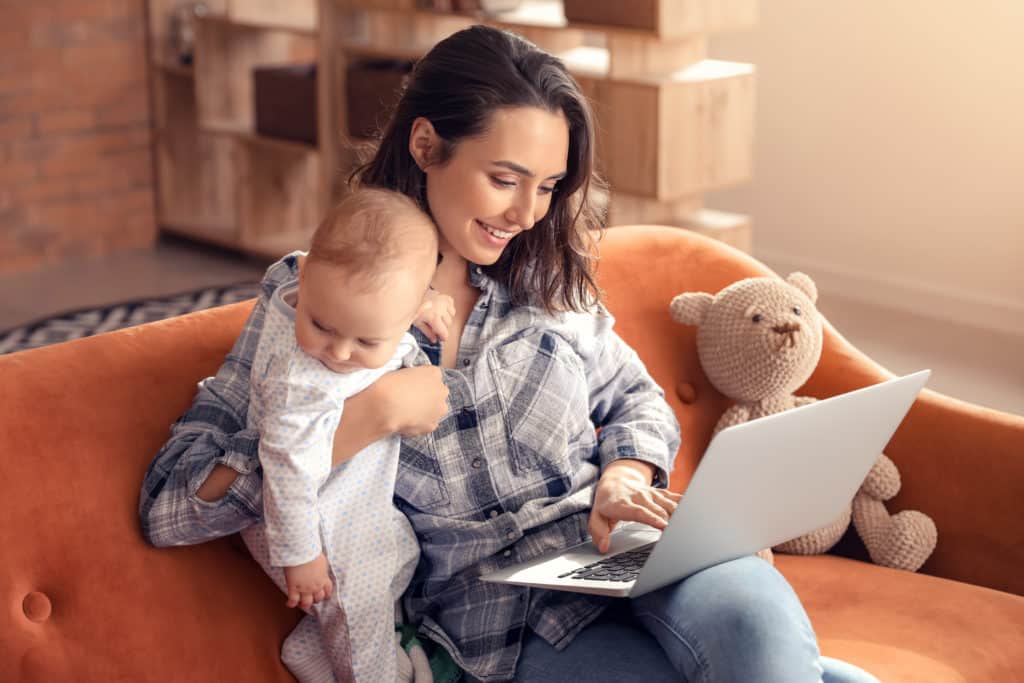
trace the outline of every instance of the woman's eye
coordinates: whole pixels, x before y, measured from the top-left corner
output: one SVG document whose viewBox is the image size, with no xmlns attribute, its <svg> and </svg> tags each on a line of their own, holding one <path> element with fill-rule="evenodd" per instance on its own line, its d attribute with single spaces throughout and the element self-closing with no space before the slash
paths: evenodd
<svg viewBox="0 0 1024 683">
<path fill-rule="evenodd" d="M 554 192 L 556 188 L 555 186 L 545 187 L 546 186 L 541 186 L 538 191 L 540 195 L 541 194 L 545 195 L 550 194 Z"/>
<path fill-rule="evenodd" d="M 495 185 L 500 187 L 505 188 L 515 187 L 516 183 L 515 182 L 492 176 L 491 180 Z"/>
<path fill-rule="evenodd" d="M 751 320 L 755 323 L 759 323 L 763 320 L 763 316 L 760 314 L 756 314 L 752 316 Z"/>
</svg>

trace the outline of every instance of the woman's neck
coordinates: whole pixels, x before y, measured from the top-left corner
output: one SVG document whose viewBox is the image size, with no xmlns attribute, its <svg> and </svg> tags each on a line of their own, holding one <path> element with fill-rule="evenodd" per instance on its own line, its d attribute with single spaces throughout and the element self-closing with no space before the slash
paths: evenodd
<svg viewBox="0 0 1024 683">
<path fill-rule="evenodd" d="M 468 265 L 467 260 L 453 250 L 442 250 L 442 259 L 438 266 L 431 283 L 434 288 L 444 293 L 450 293 L 468 287 Z"/>
</svg>

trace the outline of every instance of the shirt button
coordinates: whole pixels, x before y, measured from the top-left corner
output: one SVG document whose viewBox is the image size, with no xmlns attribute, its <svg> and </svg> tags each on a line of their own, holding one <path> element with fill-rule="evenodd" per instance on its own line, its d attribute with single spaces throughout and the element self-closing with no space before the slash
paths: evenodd
<svg viewBox="0 0 1024 683">
<path fill-rule="evenodd" d="M 482 462 L 478 457 L 471 462 L 472 467 L 477 469 L 481 468 L 482 464 Z"/>
<path fill-rule="evenodd" d="M 510 550 L 506 550 L 503 552 L 503 556 L 505 557 L 509 557 L 512 555 L 512 551 Z"/>
<path fill-rule="evenodd" d="M 482 274 L 482 268 L 478 266 L 476 267 L 475 268 L 475 273 L 479 275 Z"/>
<path fill-rule="evenodd" d="M 514 540 L 516 537 L 516 532 L 514 531 L 510 531 L 506 534 L 506 538 L 510 540 Z"/>
<path fill-rule="evenodd" d="M 499 512 L 496 510 L 490 510 L 492 511 L 488 514 L 492 519 L 497 517 L 498 515 L 499 517 Z"/>
<path fill-rule="evenodd" d="M 469 366 L 471 362 L 469 358 L 464 358 L 462 362 L 462 365 L 465 367 Z"/>
</svg>

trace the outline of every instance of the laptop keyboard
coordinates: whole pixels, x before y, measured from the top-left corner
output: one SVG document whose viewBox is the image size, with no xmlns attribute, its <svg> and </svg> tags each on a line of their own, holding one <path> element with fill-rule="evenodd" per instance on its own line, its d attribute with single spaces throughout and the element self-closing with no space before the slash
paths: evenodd
<svg viewBox="0 0 1024 683">
<path fill-rule="evenodd" d="M 597 561 L 561 575 L 558 577 L 582 580 L 624 582 L 634 581 L 653 549 L 654 543 L 650 544 Z"/>
</svg>

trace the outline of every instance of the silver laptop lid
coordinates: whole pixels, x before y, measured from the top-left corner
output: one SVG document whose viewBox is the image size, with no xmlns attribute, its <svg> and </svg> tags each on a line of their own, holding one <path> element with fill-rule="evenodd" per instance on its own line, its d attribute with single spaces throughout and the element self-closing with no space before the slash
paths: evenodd
<svg viewBox="0 0 1024 683">
<path fill-rule="evenodd" d="M 931 374 L 926 370 L 725 429 L 713 438 L 669 524 L 636 581 L 631 595 L 638 596 L 712 565 L 785 542 L 835 521 L 854 495 Z"/>
</svg>

